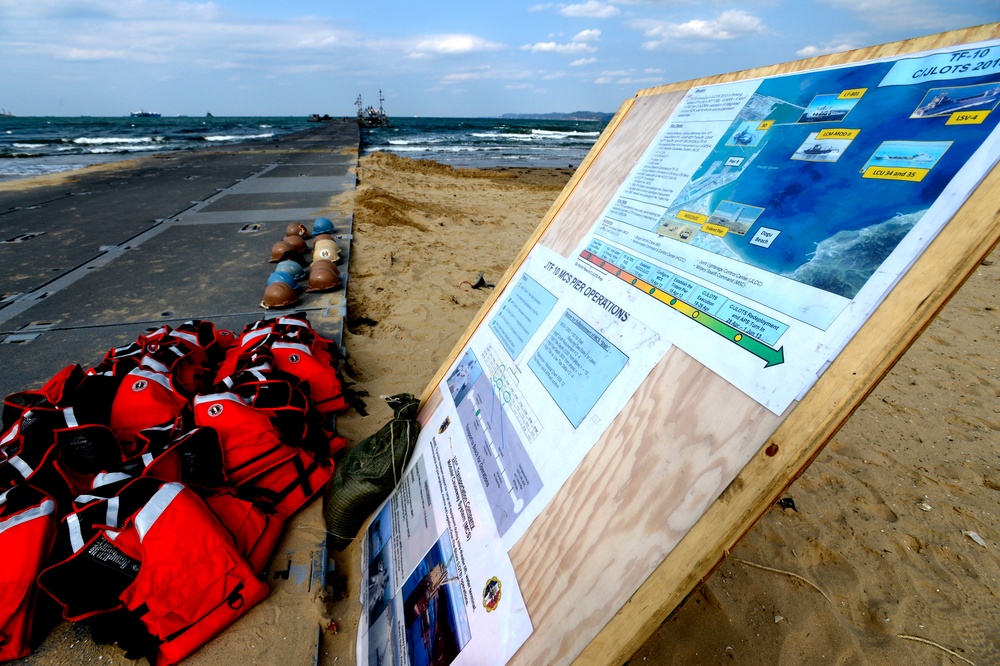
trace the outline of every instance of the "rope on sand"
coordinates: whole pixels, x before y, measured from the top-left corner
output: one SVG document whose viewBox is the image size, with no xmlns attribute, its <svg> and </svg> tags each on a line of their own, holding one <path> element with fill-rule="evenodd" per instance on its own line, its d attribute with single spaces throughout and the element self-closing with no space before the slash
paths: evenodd
<svg viewBox="0 0 1000 666">
<path fill-rule="evenodd" d="M 807 579 L 795 573 L 758 564 L 738 558 L 732 557 L 731 559 L 749 566 L 775 573 L 783 574 L 799 580 L 810 586 L 822 594 L 825 599 L 832 605 L 834 604 L 824 591 L 815 584 Z"/>
<path fill-rule="evenodd" d="M 971 666 L 975 666 L 974 662 L 973 662 L 954 651 L 932 641 L 920 637 L 902 634 L 897 634 L 897 637 L 926 644 L 937 648 L 965 662 Z"/>
</svg>

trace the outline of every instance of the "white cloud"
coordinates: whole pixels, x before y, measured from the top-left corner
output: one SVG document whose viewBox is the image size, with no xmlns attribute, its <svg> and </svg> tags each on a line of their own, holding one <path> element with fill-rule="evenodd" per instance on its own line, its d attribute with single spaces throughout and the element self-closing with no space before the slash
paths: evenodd
<svg viewBox="0 0 1000 666">
<path fill-rule="evenodd" d="M 581 58 L 573 61 L 569 63 L 569 66 L 575 67 L 588 65 L 597 62 L 597 58 L 591 57 L 589 58 Z"/>
<path fill-rule="evenodd" d="M 426 37 L 414 44 L 409 53 L 409 57 L 426 57 L 434 55 L 461 55 L 478 52 L 493 51 L 503 48 L 501 44 L 495 43 L 473 35 L 452 34 Z"/>
<path fill-rule="evenodd" d="M 935 3 L 928 0 L 909 0 L 903 4 L 890 0 L 825 0 L 838 10 L 852 13 L 871 25 L 881 27 L 889 26 L 897 30 L 931 30 L 937 32 L 981 22 L 981 18 L 961 13 L 963 2 L 943 3 Z"/>
<path fill-rule="evenodd" d="M 588 29 L 580 32 L 571 40 L 574 42 L 579 42 L 600 41 L 601 30 L 597 29 Z"/>
<path fill-rule="evenodd" d="M 690 48 L 694 45 L 702 45 L 707 42 L 730 40 L 765 31 L 761 18 L 741 10 L 728 10 L 712 20 L 693 19 L 683 23 L 675 23 L 650 19 L 634 21 L 633 26 L 643 31 L 644 35 L 650 39 L 643 44 L 646 49 L 654 49 L 666 46 L 675 46 L 683 48 Z"/>
<path fill-rule="evenodd" d="M 602 75 L 594 80 L 594 83 L 600 85 L 610 85 L 608 84 L 646 87 L 650 87 L 662 84 L 664 80 L 660 77 L 638 77 L 627 75 L 620 76 L 608 75 Z"/>
<path fill-rule="evenodd" d="M 579 18 L 610 18 L 619 14 L 621 10 L 613 4 L 601 2 L 598 0 L 588 0 L 581 4 L 562 5 L 558 12 L 563 16 Z"/>
<path fill-rule="evenodd" d="M 594 47 L 586 43 L 580 42 L 572 42 L 565 44 L 561 44 L 554 42 L 540 42 L 535 44 L 522 46 L 521 49 L 534 53 L 554 53 L 566 55 L 574 55 L 584 53 L 591 53 L 597 51 Z"/>
<path fill-rule="evenodd" d="M 821 46 L 815 45 L 808 45 L 796 51 L 796 55 L 803 58 L 808 58 L 833 53 L 852 50 L 858 48 L 850 43 L 840 42 L 831 42 Z"/>
</svg>

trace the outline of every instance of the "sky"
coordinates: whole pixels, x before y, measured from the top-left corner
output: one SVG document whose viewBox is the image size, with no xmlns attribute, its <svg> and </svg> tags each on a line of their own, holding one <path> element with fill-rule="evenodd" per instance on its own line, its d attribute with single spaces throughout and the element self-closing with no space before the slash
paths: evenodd
<svg viewBox="0 0 1000 666">
<path fill-rule="evenodd" d="M 170 115 L 264 116 L 353 115 L 359 94 L 366 105 L 377 105 L 381 90 L 389 116 L 494 117 L 501 114 L 588 111 L 614 112 L 639 90 L 653 86 L 941 32 L 1000 20 L 1000 0 L 584 0 L 572 3 L 509 0 L 225 0 L 210 2 L 166 0 L 0 0 L 0 107 L 18 116 L 122 116 L 139 109 Z"/>
</svg>

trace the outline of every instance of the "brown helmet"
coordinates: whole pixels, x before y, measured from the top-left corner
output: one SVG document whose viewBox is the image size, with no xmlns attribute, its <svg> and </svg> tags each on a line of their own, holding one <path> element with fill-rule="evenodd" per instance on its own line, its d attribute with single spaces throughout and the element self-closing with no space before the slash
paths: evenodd
<svg viewBox="0 0 1000 666">
<path fill-rule="evenodd" d="M 315 259 L 310 265 L 310 271 L 315 268 L 326 269 L 330 270 L 337 271 L 337 270 L 333 262 L 327 259 Z"/>
<path fill-rule="evenodd" d="M 328 291 L 336 289 L 341 286 L 341 282 L 339 274 L 337 270 L 331 267 L 313 264 L 310 268 L 308 287 L 307 291 L 313 292 Z"/>
<path fill-rule="evenodd" d="M 288 224 L 285 231 L 285 236 L 297 236 L 307 240 L 311 235 L 307 227 L 301 223 L 293 222 Z"/>
<path fill-rule="evenodd" d="M 289 235 L 284 238 L 284 242 L 285 242 L 291 245 L 296 253 L 304 253 L 308 251 L 308 247 L 305 241 L 301 236 L 295 235 Z"/>
<path fill-rule="evenodd" d="M 299 301 L 294 289 L 288 283 L 277 281 L 266 286 L 263 299 L 260 306 L 265 309 L 279 309 L 292 306 Z"/>
<path fill-rule="evenodd" d="M 284 240 L 273 245 L 271 252 L 271 263 L 275 263 L 286 259 L 295 254 L 295 250 L 293 246 Z"/>
</svg>

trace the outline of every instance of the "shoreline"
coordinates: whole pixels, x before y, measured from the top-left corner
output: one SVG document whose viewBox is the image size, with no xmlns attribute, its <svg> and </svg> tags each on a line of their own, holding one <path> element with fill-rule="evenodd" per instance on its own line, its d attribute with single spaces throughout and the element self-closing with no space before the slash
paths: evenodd
<svg viewBox="0 0 1000 666">
<path fill-rule="evenodd" d="M 59 185 L 76 180 L 82 175 L 90 175 L 102 173 L 108 173 L 137 166 L 141 161 L 161 158 L 172 153 L 148 153 L 140 156 L 129 156 L 119 159 L 96 162 L 76 168 L 71 168 L 44 174 L 20 176 L 0 176 L 0 192 L 4 191 L 27 190 L 48 186 Z"/>
</svg>

